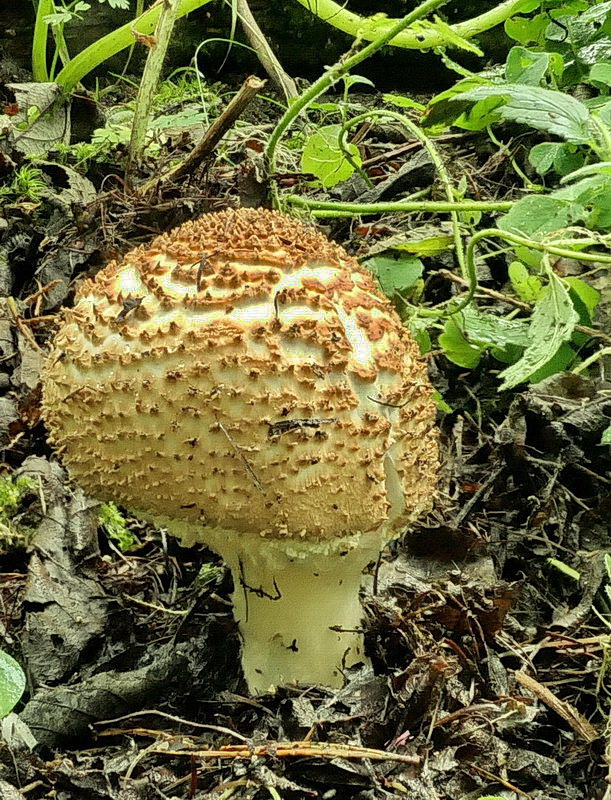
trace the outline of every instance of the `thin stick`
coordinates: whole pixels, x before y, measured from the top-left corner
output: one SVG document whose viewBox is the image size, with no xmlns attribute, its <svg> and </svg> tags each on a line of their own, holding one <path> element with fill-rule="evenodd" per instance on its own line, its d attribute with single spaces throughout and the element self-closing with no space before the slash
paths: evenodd
<svg viewBox="0 0 611 800">
<path fill-rule="evenodd" d="M 527 674 L 519 670 L 513 674 L 519 684 L 533 693 L 541 701 L 565 720 L 568 724 L 581 738 L 590 743 L 600 738 L 600 734 L 583 715 L 578 712 L 576 708 L 569 703 L 558 698 L 549 689 Z"/>
<path fill-rule="evenodd" d="M 255 51 L 260 62 L 270 78 L 283 93 L 288 101 L 298 96 L 298 92 L 295 82 L 285 71 L 271 48 L 252 13 L 247 0 L 237 0 L 237 10 L 246 36 L 250 44 Z"/>
<path fill-rule="evenodd" d="M 192 173 L 209 156 L 225 134 L 233 125 L 260 90 L 264 87 L 266 82 L 255 76 L 249 76 L 244 82 L 240 89 L 220 115 L 210 126 L 200 141 L 185 160 L 159 176 L 149 181 L 138 189 L 138 194 L 144 194 L 157 187 L 160 183 L 179 178 L 188 173 Z"/>
<path fill-rule="evenodd" d="M 369 759 L 373 761 L 390 761 L 415 765 L 419 764 L 421 760 L 419 756 L 398 754 L 370 748 L 330 743 L 312 743 L 308 741 L 298 741 L 296 742 L 271 742 L 267 744 L 254 746 L 232 745 L 224 746 L 218 749 L 182 750 L 174 751 L 161 749 L 155 752 L 170 756 L 187 756 L 204 759 L 219 758 L 251 758 L 265 756 L 284 758 L 289 757 L 307 757 L 355 759 Z"/>
</svg>

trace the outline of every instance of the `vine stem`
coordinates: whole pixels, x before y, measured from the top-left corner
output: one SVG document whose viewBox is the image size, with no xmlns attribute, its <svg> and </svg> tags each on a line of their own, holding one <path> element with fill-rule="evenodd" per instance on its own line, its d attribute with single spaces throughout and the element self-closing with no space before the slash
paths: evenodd
<svg viewBox="0 0 611 800">
<path fill-rule="evenodd" d="M 469 283 L 468 289 L 460 304 L 452 309 L 451 313 L 454 314 L 460 311 L 470 304 L 477 290 L 477 279 L 475 263 L 475 247 L 482 239 L 495 237 L 515 245 L 526 247 L 549 255 L 589 262 L 601 262 L 611 264 L 611 256 L 600 253 L 585 253 L 557 246 L 543 242 L 537 242 L 522 236 L 496 228 L 480 230 L 469 240 L 466 253 L 466 264 Z M 579 244 L 583 243 L 578 240 Z"/>
<path fill-rule="evenodd" d="M 271 135 L 266 148 L 266 156 L 269 167 L 269 171 L 272 177 L 276 170 L 276 149 L 282 137 L 301 113 L 305 109 L 318 97 L 339 80 L 354 67 L 377 51 L 416 20 L 424 16 L 444 4 L 448 0 L 426 0 L 400 20 L 396 21 L 390 28 L 380 34 L 368 45 L 361 50 L 339 60 L 294 101 L 278 122 Z M 278 200 L 278 196 L 276 183 L 272 180 L 272 193 L 275 206 Z"/>
<path fill-rule="evenodd" d="M 454 191 L 452 181 L 439 152 L 431 140 L 420 127 L 410 120 L 406 115 L 390 110 L 372 111 L 361 114 L 344 123 L 340 131 L 340 144 L 343 144 L 342 140 L 345 133 L 351 128 L 372 117 L 378 118 L 385 117 L 398 120 L 414 137 L 420 141 L 429 154 L 441 181 L 448 201 L 453 233 L 456 255 L 462 274 L 465 275 L 465 260 L 463 244 L 457 212 L 454 206 Z"/>
<path fill-rule="evenodd" d="M 317 216 L 326 216 L 323 212 L 328 211 L 329 217 L 336 216 L 335 212 L 354 215 L 370 215 L 394 212 L 407 212 L 420 211 L 446 213 L 456 212 L 489 211 L 508 211 L 516 204 L 512 201 L 458 201 L 454 202 L 413 200 L 405 201 L 384 201 L 362 204 L 349 202 L 316 200 L 293 195 L 288 195 L 282 198 L 288 204 L 318 211 Z"/>
<path fill-rule="evenodd" d="M 80 80 L 103 62 L 133 44 L 136 34 L 152 34 L 158 22 L 162 7 L 160 3 L 156 3 L 137 18 L 111 32 L 80 52 L 58 74 L 54 81 L 62 86 L 64 93 L 69 94 Z M 180 0 L 176 14 L 176 19 L 180 18 L 206 4 L 212 0 Z"/>
<path fill-rule="evenodd" d="M 341 4 L 331 0 L 295 0 L 324 21 L 352 36 L 369 40 L 373 40 L 393 29 L 397 21 L 389 18 L 364 17 L 349 11 Z M 526 5 L 524 0 L 507 0 L 497 4 L 491 10 L 473 18 L 449 27 L 453 33 L 464 39 L 469 39 L 482 32 L 496 26 L 521 10 Z M 443 46 L 451 43 L 443 31 L 434 29 L 409 31 L 401 29 L 386 40 L 392 45 L 410 49 L 427 49 Z"/>
</svg>

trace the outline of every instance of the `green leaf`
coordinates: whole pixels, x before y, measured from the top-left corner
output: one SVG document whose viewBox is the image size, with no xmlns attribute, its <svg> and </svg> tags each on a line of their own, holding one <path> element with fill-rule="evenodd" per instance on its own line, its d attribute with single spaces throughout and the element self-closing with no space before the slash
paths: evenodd
<svg viewBox="0 0 611 800">
<path fill-rule="evenodd" d="M 494 99 L 503 101 L 504 105 L 498 111 L 503 119 L 523 124 L 558 136 L 568 141 L 580 144 L 589 142 L 592 138 L 589 129 L 590 112 L 584 104 L 570 95 L 541 87 L 516 84 L 504 84 L 477 87 L 462 94 L 457 99 L 475 102 Z"/>
<path fill-rule="evenodd" d="M 498 220 L 498 227 L 504 230 L 539 241 L 548 234 L 569 226 L 574 221 L 573 212 L 573 203 L 568 199 L 549 196 L 528 195 L 516 203 L 509 212 Z"/>
<path fill-rule="evenodd" d="M 581 576 L 580 572 L 579 572 L 569 565 L 562 561 L 551 557 L 547 558 L 547 563 L 554 567 L 567 576 L 571 578 L 576 581 L 580 580 Z"/>
<path fill-rule="evenodd" d="M 545 364 L 530 375 L 529 382 L 535 384 L 540 382 L 553 375 L 563 372 L 576 357 L 576 351 L 565 341 Z"/>
<path fill-rule="evenodd" d="M 603 432 L 601 438 L 600 445 L 611 445 L 611 424 Z M 609 574 L 611 578 L 611 564 L 608 564 L 607 566 Z"/>
<path fill-rule="evenodd" d="M 526 266 L 519 261 L 513 261 L 509 266 L 508 271 L 509 277 L 515 292 L 522 301 L 529 303 L 535 302 L 540 296 L 543 290 L 542 283 L 538 277 L 530 273 Z"/>
<path fill-rule="evenodd" d="M 398 95 L 387 93 L 383 95 L 383 100 L 397 107 L 404 108 L 411 108 L 420 111 L 425 111 L 426 106 L 409 97 L 402 95 Z"/>
<path fill-rule="evenodd" d="M 601 62 L 593 65 L 590 70 L 588 78 L 589 82 L 596 82 L 601 83 L 607 86 L 611 86 L 611 62 Z"/>
<path fill-rule="evenodd" d="M 528 334 L 529 342 L 520 360 L 500 373 L 499 377 L 503 379 L 500 390 L 508 389 L 528 380 L 536 371 L 544 366 L 556 353 L 562 344 L 570 339 L 578 318 L 568 292 L 562 281 L 554 272 L 550 272 L 548 285 L 537 302 L 532 315 Z"/>
<path fill-rule="evenodd" d="M 505 21 L 504 26 L 506 35 L 524 45 L 532 42 L 540 44 L 544 39 L 544 34 L 549 22 L 548 16 L 544 14 L 539 14 L 532 18 L 528 18 L 520 16 L 513 17 Z"/>
<path fill-rule="evenodd" d="M 411 26 L 411 30 L 415 32 L 429 32 L 433 31 L 439 34 L 443 37 L 444 45 L 448 45 L 462 49 L 481 57 L 485 54 L 476 46 L 472 40 L 465 39 L 457 33 L 455 29 L 450 26 L 435 14 L 432 21 L 427 20 L 417 21 Z"/>
<path fill-rule="evenodd" d="M 406 292 L 416 283 L 423 273 L 423 265 L 419 258 L 412 256 L 403 256 L 399 258 L 381 255 L 369 259 L 363 263 L 376 277 L 384 293 L 391 299 L 397 294 L 402 294 Z"/>
<path fill-rule="evenodd" d="M 473 88 L 488 84 L 488 78 L 480 74 L 471 76 L 460 80 L 448 89 L 434 96 L 429 103 L 423 117 L 423 125 L 433 133 L 441 131 L 453 124 L 466 127 L 481 118 L 482 122 L 480 129 L 490 122 L 498 121 L 499 115 L 490 110 L 502 104 L 502 100 L 493 100 L 478 104 L 467 112 L 462 114 L 471 104 L 466 102 L 458 103 L 464 93 Z M 470 116 L 474 118 L 470 124 Z"/>
<path fill-rule="evenodd" d="M 569 143 L 563 143 L 560 147 L 554 160 L 554 170 L 558 175 L 563 176 L 573 172 L 581 167 L 584 162 L 584 156 L 583 152 L 579 150 L 577 146 Z"/>
<path fill-rule="evenodd" d="M 505 351 L 512 347 L 518 347 L 517 354 L 529 344 L 528 324 L 520 320 L 510 320 L 480 311 L 471 305 L 460 312 L 449 317 L 439 338 L 439 344 L 449 359 L 460 366 L 472 368 L 477 365 L 484 351 L 490 349 Z"/>
<path fill-rule="evenodd" d="M 559 151 L 564 145 L 563 143 L 551 142 L 545 142 L 536 145 L 531 149 L 528 155 L 529 162 L 535 169 L 538 174 L 542 175 L 546 173 L 553 167 L 555 159 Z"/>
<path fill-rule="evenodd" d="M 441 412 L 446 413 L 452 413 L 453 409 L 448 404 L 443 397 L 439 391 L 435 390 L 432 396 L 433 401 L 436 403 L 437 407 Z"/>
<path fill-rule="evenodd" d="M 335 124 L 321 127 L 307 139 L 301 158 L 301 168 L 303 172 L 314 174 L 320 181 L 324 188 L 329 188 L 340 182 L 348 179 L 354 172 L 354 166 L 347 158 L 339 144 L 340 124 Z M 354 163 L 360 166 L 361 162 L 360 154 L 356 145 L 350 143 L 346 146 Z"/>
<path fill-rule="evenodd" d="M 520 46 L 515 46 L 510 51 L 506 60 L 505 76 L 508 83 L 522 84 L 526 85 L 539 86 L 548 70 L 550 62 L 550 54 L 543 52 L 535 52 Z"/>
<path fill-rule="evenodd" d="M 22 696 L 26 683 L 25 675 L 19 663 L 4 651 L 0 650 L 0 719 L 11 712 Z"/>
<path fill-rule="evenodd" d="M 582 180 L 557 190 L 550 196 L 554 199 L 558 199 L 572 203 L 572 213 L 573 221 L 584 220 L 587 227 L 604 231 L 606 232 L 611 226 L 611 176 L 605 169 L 601 169 L 601 174 L 595 174 Z"/>
<path fill-rule="evenodd" d="M 429 353 L 432 348 L 432 344 L 430 334 L 428 328 L 428 320 L 422 317 L 412 316 L 406 323 L 409 330 L 412 336 L 418 345 L 421 354 Z"/>
<path fill-rule="evenodd" d="M 565 278 L 565 283 L 569 285 L 570 294 L 575 293 L 584 306 L 589 317 L 589 323 L 592 320 L 597 306 L 600 300 L 601 295 L 599 291 L 585 281 L 579 278 L 573 276 Z"/>
<path fill-rule="evenodd" d="M 438 341 L 439 345 L 443 350 L 446 357 L 451 361 L 459 366 L 467 368 L 474 368 L 479 362 L 483 353 L 485 348 L 468 342 L 453 317 L 449 317 L 446 321 L 443 332 L 439 337 Z"/>
</svg>

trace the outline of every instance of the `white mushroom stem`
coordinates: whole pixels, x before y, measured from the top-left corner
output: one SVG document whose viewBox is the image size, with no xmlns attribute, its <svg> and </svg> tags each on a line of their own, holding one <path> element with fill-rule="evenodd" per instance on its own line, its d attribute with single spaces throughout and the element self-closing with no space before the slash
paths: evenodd
<svg viewBox="0 0 611 800">
<path fill-rule="evenodd" d="M 275 559 L 272 568 L 264 552 L 235 555 L 223 554 L 232 571 L 235 589 L 233 594 L 234 612 L 243 641 L 242 650 L 243 671 L 251 693 L 259 694 L 289 683 L 316 684 L 337 687 L 343 686 L 345 668 L 366 661 L 362 631 L 363 613 L 359 595 L 364 569 L 369 561 L 377 559 L 380 542 L 373 547 L 325 554 L 321 545 L 316 552 Z"/>
</svg>

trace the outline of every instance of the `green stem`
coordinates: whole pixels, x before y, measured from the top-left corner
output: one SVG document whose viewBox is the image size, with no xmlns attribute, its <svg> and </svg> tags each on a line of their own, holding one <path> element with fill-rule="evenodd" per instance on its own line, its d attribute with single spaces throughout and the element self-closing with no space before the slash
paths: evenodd
<svg viewBox="0 0 611 800">
<path fill-rule="evenodd" d="M 398 20 L 388 18 L 364 17 L 349 11 L 334 0 L 296 0 L 302 5 L 326 22 L 352 36 L 368 40 L 376 40 L 381 35 L 394 28 Z M 524 0 L 505 0 L 484 14 L 451 26 L 454 33 L 464 39 L 468 39 L 503 22 L 513 15 L 519 12 L 524 5 Z M 432 29 L 421 31 L 399 30 L 386 40 L 394 46 L 422 50 L 451 44 L 441 31 Z"/>
<path fill-rule="evenodd" d="M 53 12 L 54 7 L 53 0 L 38 0 L 34 30 L 32 49 L 32 66 L 33 78 L 35 82 L 49 82 L 49 77 L 47 66 L 47 51 L 48 25 L 44 18 Z"/>
<path fill-rule="evenodd" d="M 161 7 L 161 11 L 155 31 L 155 42 L 150 47 L 141 80 L 135 106 L 129 148 L 129 159 L 127 171 L 128 176 L 141 161 L 144 148 L 150 114 L 156 90 L 176 19 L 179 0 L 164 0 Z"/>
<path fill-rule="evenodd" d="M 454 193 L 452 181 L 439 152 L 431 140 L 421 129 L 405 115 L 398 112 L 388 110 L 371 111 L 360 114 L 342 125 L 340 140 L 348 129 L 373 116 L 378 117 L 387 117 L 398 120 L 414 137 L 420 141 L 429 154 L 442 183 L 450 209 L 454 242 L 457 259 L 463 276 L 466 274 L 464 250 L 460 229 L 458 215 L 454 207 Z"/>
<path fill-rule="evenodd" d="M 321 212 L 330 211 L 330 216 L 334 216 L 334 212 L 342 212 L 354 215 L 371 215 L 395 212 L 409 212 L 418 211 L 443 213 L 481 211 L 508 211 L 516 204 L 510 201 L 461 201 L 452 203 L 444 201 L 421 201 L 423 200 L 367 203 L 362 204 L 349 202 L 331 201 L 325 201 L 290 195 L 282 197 L 284 203 L 315 210 L 319 212 L 318 216 L 326 216 Z"/>
<path fill-rule="evenodd" d="M 266 150 L 266 155 L 271 175 L 276 171 L 276 149 L 283 135 L 301 113 L 305 109 L 317 98 L 358 64 L 369 57 L 416 20 L 444 4 L 448 0 L 425 0 L 404 18 L 398 21 L 385 32 L 380 33 L 375 40 L 361 50 L 348 56 L 345 60 L 341 59 L 332 66 L 313 84 L 296 99 L 278 122 L 270 137 Z M 277 202 L 277 187 L 273 181 L 272 186 L 273 199 Z"/>
<path fill-rule="evenodd" d="M 161 4 L 155 4 L 140 16 L 103 37 L 82 51 L 65 66 L 56 77 L 56 82 L 62 86 L 65 93 L 69 94 L 79 81 L 90 72 L 106 60 L 133 44 L 134 40 L 134 30 L 142 34 L 151 34 L 155 30 L 162 8 Z M 180 0 L 176 15 L 177 20 L 212 0 Z"/>
<path fill-rule="evenodd" d="M 597 361 L 602 358 L 611 355 L 611 347 L 604 347 L 590 356 L 572 370 L 572 374 L 579 374 L 584 371 Z"/>
<path fill-rule="evenodd" d="M 477 290 L 477 279 L 475 261 L 475 248 L 479 241 L 485 238 L 497 237 L 514 245 L 521 246 L 551 255 L 583 261 L 611 263 L 611 257 L 601 253 L 585 253 L 552 245 L 545 242 L 537 242 L 522 236 L 494 228 L 482 230 L 473 235 L 468 244 L 466 254 L 466 262 L 469 285 L 468 291 L 459 304 L 452 309 L 450 313 L 454 314 L 460 311 L 470 304 Z M 575 240 L 580 244 L 579 240 Z"/>
</svg>

